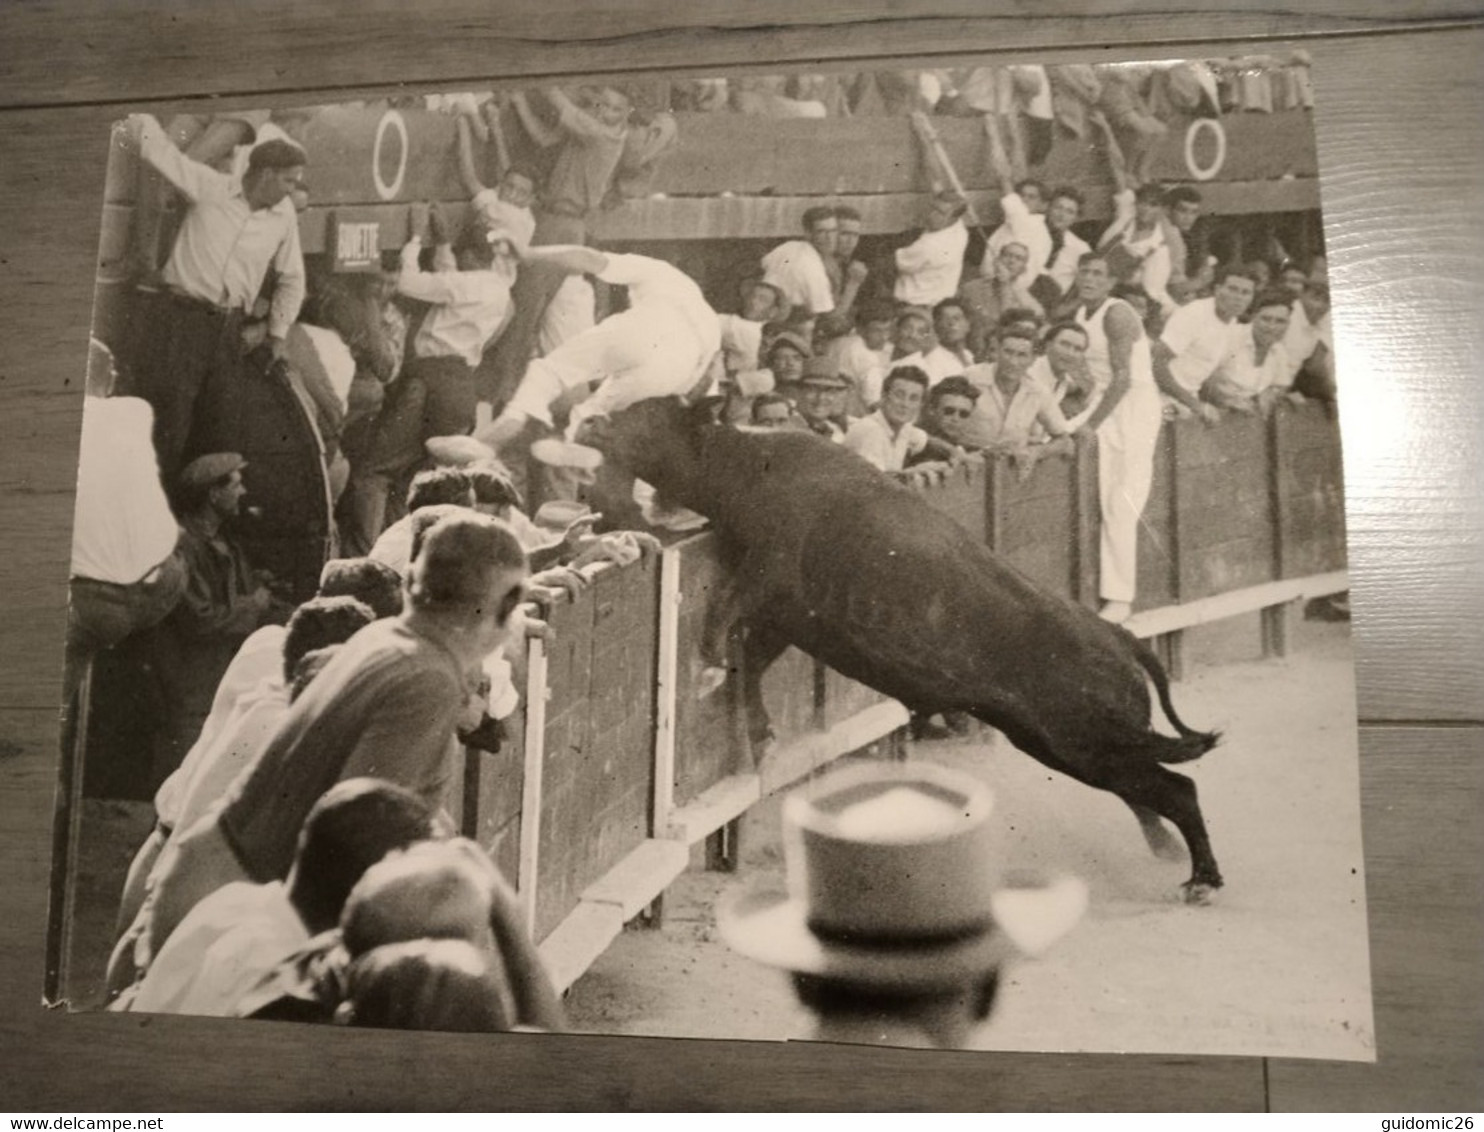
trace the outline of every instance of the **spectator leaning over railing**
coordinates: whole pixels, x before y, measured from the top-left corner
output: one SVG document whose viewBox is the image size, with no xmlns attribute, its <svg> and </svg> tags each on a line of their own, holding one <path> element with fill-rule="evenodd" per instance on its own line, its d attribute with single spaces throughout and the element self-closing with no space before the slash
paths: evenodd
<svg viewBox="0 0 1484 1132">
<path fill-rule="evenodd" d="M 416 513 L 426 507 L 449 504 L 472 508 L 474 504 L 473 488 L 468 476 L 462 469 L 450 467 L 436 467 L 417 472 L 411 483 L 406 500 L 407 514 L 382 532 L 368 554 L 369 558 L 404 575 L 412 560 L 412 524 Z"/>
<path fill-rule="evenodd" d="M 137 854 L 125 880 L 116 933 L 121 935 L 132 923 L 144 898 L 146 879 L 167 839 L 179 825 L 191 773 L 236 715 L 239 702 L 269 686 L 281 687 L 286 674 L 287 626 L 272 624 L 261 627 L 246 639 L 218 684 L 209 714 L 200 735 L 177 769 L 161 786 L 154 796 L 155 827 Z M 394 570 L 364 558 L 331 560 L 323 568 L 317 594 L 318 598 L 351 598 L 369 608 L 377 619 L 394 616 L 402 610 L 402 579 Z M 316 639 L 310 636 L 304 648 L 318 647 Z"/>
<path fill-rule="evenodd" d="M 1130 616 L 1136 591 L 1138 525 L 1152 485 L 1154 452 L 1162 419 L 1159 391 L 1154 379 L 1149 343 L 1136 312 L 1122 300 L 1112 297 L 1113 281 L 1105 251 L 1085 255 L 1078 274 L 1079 305 L 1074 319 L 1088 334 L 1087 364 L 1094 384 L 1105 390 L 1086 425 L 1099 438 L 1100 578 L 1101 616 L 1118 623 Z"/>
<path fill-rule="evenodd" d="M 969 433 L 969 421 L 981 396 L 979 388 L 962 375 L 954 375 L 941 380 L 929 390 L 926 407 L 919 423 L 928 435 L 969 452 L 979 451 L 979 447 Z"/>
<path fill-rule="evenodd" d="M 916 367 L 899 367 L 888 374 L 884 383 L 881 402 L 877 410 L 852 423 L 843 444 L 882 471 L 899 472 L 905 467 L 909 457 L 925 453 L 931 458 L 949 460 L 961 455 L 957 449 L 931 437 L 915 423 L 922 409 L 928 388 L 928 376 Z"/>
<path fill-rule="evenodd" d="M 1238 320 L 1246 314 L 1256 289 L 1253 273 L 1245 266 L 1233 265 L 1219 270 L 1213 297 L 1193 300 L 1170 315 L 1159 338 L 1150 345 L 1155 379 L 1162 393 L 1173 401 L 1182 414 L 1195 413 L 1209 424 L 1220 418 L 1211 403 L 1200 401 L 1200 389 L 1225 359 L 1231 354 L 1244 327 Z"/>
<path fill-rule="evenodd" d="M 303 150 L 291 141 L 275 139 L 254 147 L 240 180 L 187 158 L 172 144 L 153 116 L 130 115 L 125 126 L 141 157 L 175 186 L 190 202 L 162 277 L 163 288 L 139 292 L 140 304 L 132 313 L 125 357 L 129 392 L 147 399 L 155 410 L 154 439 L 167 484 L 178 474 L 189 442 L 197 397 L 211 375 L 226 374 L 235 366 L 239 323 L 259 295 L 271 267 L 275 278 L 268 329 L 268 346 L 275 360 L 283 357 L 286 338 L 305 296 L 305 275 L 299 240 L 298 217 L 289 194 L 301 183 L 307 159 Z"/>
<path fill-rule="evenodd" d="M 156 882 L 142 915 L 149 916 L 139 951 L 143 967 L 196 901 L 234 879 L 265 881 L 283 877 L 291 862 L 294 838 L 314 801 L 339 779 L 371 774 L 406 786 L 436 806 L 443 806 L 451 779 L 457 732 L 470 704 L 470 677 L 519 624 L 514 612 L 522 601 L 527 570 L 524 552 L 507 526 L 473 513 L 444 519 L 427 534 L 407 585 L 408 605 L 398 618 L 371 625 L 347 644 L 296 703 L 260 759 L 234 785 L 219 807 L 185 834 L 159 861 Z"/>
<path fill-rule="evenodd" d="M 977 446 L 993 451 L 1012 453 L 1028 466 L 1034 461 L 1036 451 L 1031 448 L 1034 428 L 1038 425 L 1052 438 L 1068 437 L 1083 425 L 1091 414 L 1086 412 L 1069 421 L 1061 412 L 1054 393 L 1040 382 L 1028 377 L 1035 358 L 1035 340 L 1033 334 L 1012 327 L 999 335 L 993 382 L 980 399 L 976 412 L 966 422 L 974 427 L 969 435 Z"/>
<path fill-rule="evenodd" d="M 1239 327 L 1230 350 L 1201 389 L 1202 399 L 1221 408 L 1246 413 L 1265 412 L 1280 398 L 1289 392 L 1290 367 L 1284 343 L 1291 316 L 1289 293 L 1282 290 L 1269 290 L 1257 296 L 1251 307 L 1252 321 Z"/>
<path fill-rule="evenodd" d="M 175 842 L 178 833 L 186 832 L 215 806 L 239 774 L 254 763 L 280 726 L 305 679 L 307 656 L 322 654 L 341 644 L 374 619 L 370 609 L 352 598 L 314 598 L 296 611 L 282 646 L 281 670 L 239 697 L 227 719 L 207 742 L 199 742 L 169 781 L 156 794 L 157 826 L 134 857 L 121 899 L 118 922 L 122 929 L 109 962 L 108 986 L 115 991 L 144 969 L 138 966 L 138 939 L 147 930 L 149 917 L 140 914 L 147 896 L 158 881 L 154 866 Z"/>
<path fill-rule="evenodd" d="M 1070 420 L 1094 408 L 1103 391 L 1095 386 L 1087 365 L 1088 335 L 1083 327 L 1074 322 L 1062 322 L 1049 327 L 1042 336 L 1043 351 L 1032 364 L 1027 374 L 1027 380 L 1038 383 L 1049 391 L 1064 416 Z M 1046 439 L 1045 430 L 1038 425 L 1032 431 L 1033 443 Z"/>
<path fill-rule="evenodd" d="M 1311 278 L 1304 286 L 1302 293 L 1291 309 L 1290 325 L 1284 341 L 1290 369 L 1291 383 L 1297 392 L 1322 400 L 1335 400 L 1336 392 L 1329 287 L 1323 279 Z"/>
</svg>

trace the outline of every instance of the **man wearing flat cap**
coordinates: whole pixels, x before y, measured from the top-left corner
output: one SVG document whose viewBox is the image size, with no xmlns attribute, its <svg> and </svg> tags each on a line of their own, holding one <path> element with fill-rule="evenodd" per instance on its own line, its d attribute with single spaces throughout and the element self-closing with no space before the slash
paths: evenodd
<svg viewBox="0 0 1484 1132">
<path fill-rule="evenodd" d="M 845 416 L 845 405 L 851 382 L 840 373 L 838 364 L 825 354 L 808 358 L 798 387 L 797 406 L 800 419 L 808 430 L 835 443 L 843 443 L 849 421 Z"/>
<path fill-rule="evenodd" d="M 127 330 L 130 391 L 147 399 L 155 409 L 155 441 L 163 474 L 168 482 L 177 476 L 189 440 L 197 398 L 209 377 L 236 365 L 242 316 L 259 298 L 270 269 L 275 273 L 267 327 L 269 348 L 275 358 L 283 357 L 288 330 L 296 319 L 305 295 L 305 278 L 295 206 L 290 196 L 301 187 L 307 157 L 298 144 L 278 136 L 255 145 L 239 178 L 187 158 L 166 135 L 155 117 L 140 114 L 129 117 L 126 127 L 142 158 L 185 196 L 189 204 L 157 289 L 141 290 Z"/>
<path fill-rule="evenodd" d="M 195 458 L 179 475 L 177 494 L 181 526 L 180 549 L 186 570 L 186 588 L 180 602 L 160 626 L 157 661 L 167 720 L 162 747 L 158 749 L 154 776 L 159 781 L 174 768 L 193 743 L 209 713 L 217 685 L 246 636 L 287 609 L 279 605 L 226 526 L 236 517 L 246 490 L 241 476 L 247 462 L 237 453 L 212 453 Z"/>
</svg>

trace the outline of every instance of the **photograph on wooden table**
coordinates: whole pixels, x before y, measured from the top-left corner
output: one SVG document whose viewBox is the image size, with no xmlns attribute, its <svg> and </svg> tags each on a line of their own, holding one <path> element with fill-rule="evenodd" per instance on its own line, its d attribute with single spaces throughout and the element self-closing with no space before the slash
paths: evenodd
<svg viewBox="0 0 1484 1132">
<path fill-rule="evenodd" d="M 70 1007 L 452 1030 L 546 1029 L 701 1038 L 814 1039 L 950 1048 L 1374 1058 L 1335 366 L 1308 58 L 1304 54 L 1131 64 L 965 59 L 834 70 L 593 78 L 288 107 L 129 115 L 110 136 L 79 463 L 47 996 Z"/>
</svg>

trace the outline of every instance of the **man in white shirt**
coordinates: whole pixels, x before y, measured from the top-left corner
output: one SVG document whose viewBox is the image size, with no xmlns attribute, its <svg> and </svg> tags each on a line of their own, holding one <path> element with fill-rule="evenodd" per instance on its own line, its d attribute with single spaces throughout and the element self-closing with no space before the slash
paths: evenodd
<svg viewBox="0 0 1484 1132">
<path fill-rule="evenodd" d="M 921 233 L 913 242 L 895 252 L 897 276 L 893 294 L 897 301 L 912 306 L 930 307 L 957 293 L 969 236 L 963 219 L 968 203 L 953 193 L 938 193 L 933 198 Z"/>
<path fill-rule="evenodd" d="M 1117 282 L 1139 285 L 1169 317 L 1178 305 L 1168 291 L 1172 268 L 1172 252 L 1168 239 L 1169 226 L 1164 203 L 1164 190 L 1152 181 L 1134 189 L 1122 189 L 1114 195 L 1115 217 L 1099 241 L 1098 249 L 1110 252 L 1113 258 L 1108 261 Z"/>
<path fill-rule="evenodd" d="M 1220 407 L 1246 413 L 1264 411 L 1289 389 L 1291 369 L 1284 342 L 1291 318 L 1289 294 L 1281 289 L 1261 293 L 1252 303 L 1252 321 L 1240 328 L 1232 348 L 1202 388 L 1201 398 Z"/>
<path fill-rule="evenodd" d="M 1037 424 L 1052 437 L 1069 436 L 1086 417 L 1070 423 L 1061 413 L 1054 393 L 1039 381 L 1030 379 L 1029 372 L 1035 357 L 1034 337 L 1024 331 L 1011 329 L 1002 333 L 999 337 L 994 379 L 975 407 L 988 428 L 970 437 L 979 446 L 1001 451 L 1025 453 L 1031 441 L 1033 429 Z"/>
<path fill-rule="evenodd" d="M 1004 221 L 988 240 L 980 274 L 991 277 L 995 272 L 1001 252 L 1007 244 L 1017 243 L 1025 246 L 1027 261 L 1020 274 L 1008 280 L 1032 294 L 1038 305 L 1050 312 L 1072 288 L 1081 256 L 1091 248 L 1070 230 L 1080 217 L 1085 199 L 1077 189 L 1063 185 L 1049 192 L 1039 180 L 1023 180 L 1011 187 L 1012 171 L 996 118 L 986 118 L 991 172 L 999 185 Z"/>
<path fill-rule="evenodd" d="M 460 180 L 471 198 L 471 206 L 497 238 L 509 240 L 519 254 L 529 247 L 534 234 L 535 218 L 531 207 L 535 197 L 535 178 L 529 171 L 510 164 L 502 139 L 497 133 L 497 150 L 501 165 L 499 180 L 494 188 L 487 187 L 479 176 L 474 160 L 471 122 L 468 116 L 460 115 L 457 120 Z M 493 113 L 488 120 L 498 128 L 499 116 Z"/>
<path fill-rule="evenodd" d="M 397 293 L 432 305 L 413 340 L 410 358 L 389 393 L 372 431 L 364 476 L 357 487 L 356 510 L 366 535 L 374 541 L 389 510 L 388 498 L 425 459 L 425 444 L 430 438 L 467 434 L 476 424 L 477 401 L 476 374 L 486 347 L 503 333 L 512 316 L 511 288 L 516 278 L 515 246 L 507 239 L 497 237 L 477 218 L 466 226 L 454 248 L 446 222 L 435 205 L 428 211 L 428 231 L 434 244 L 433 271 L 421 270 L 422 239 L 415 234 L 401 251 Z"/>
<path fill-rule="evenodd" d="M 808 239 L 788 241 L 774 248 L 761 258 L 763 281 L 778 288 L 791 308 L 804 310 L 810 315 L 826 314 L 835 310 L 835 300 L 827 261 L 835 256 L 838 224 L 834 208 L 827 206 L 814 206 L 804 212 L 803 225 Z"/>
<path fill-rule="evenodd" d="M 159 622 L 182 596 L 186 582 L 185 567 L 178 549 L 180 531 L 161 483 L 151 436 L 153 416 L 149 403 L 139 398 L 110 396 L 115 378 L 111 351 L 94 338 L 90 350 L 80 449 L 70 577 L 68 639 L 69 670 L 81 664 L 92 652 L 118 643 L 133 632 Z"/>
<path fill-rule="evenodd" d="M 445 223 L 435 205 L 429 212 L 429 233 L 435 244 L 434 269 L 430 272 L 420 269 L 421 238 L 415 234 L 403 248 L 397 290 L 403 296 L 432 304 L 412 344 L 413 359 L 405 366 L 404 381 L 423 383 L 426 392 L 419 439 L 468 433 L 475 423 L 476 396 L 474 374 L 488 345 L 497 338 L 511 315 L 511 289 L 516 277 L 516 251 L 511 242 L 478 223 L 467 226 L 455 248 L 450 245 Z"/>
<path fill-rule="evenodd" d="M 1289 370 L 1289 381 L 1299 393 L 1334 400 L 1335 392 L 1333 369 L 1333 341 L 1330 313 L 1330 296 L 1328 284 L 1320 278 L 1305 283 L 1291 310 L 1290 324 L 1284 342 Z"/>
<path fill-rule="evenodd" d="M 847 399 L 847 411 L 854 416 L 860 416 L 874 408 L 879 401 L 882 382 L 892 363 L 893 345 L 892 339 L 896 318 L 893 308 L 884 302 L 860 307 L 856 316 L 856 330 L 829 343 L 826 353 L 838 373 L 851 382 L 852 388 Z"/>
<path fill-rule="evenodd" d="M 695 282 L 673 265 L 646 256 L 605 253 L 587 247 L 553 246 L 530 249 L 528 258 L 556 265 L 569 272 L 587 274 L 628 288 L 629 307 L 562 345 L 550 355 L 533 360 L 509 404 L 478 438 L 498 451 L 519 436 L 530 419 L 552 426 L 551 408 L 560 396 L 597 379 L 601 382 L 595 392 L 572 409 L 567 435 L 573 438 L 586 417 L 616 412 L 637 401 L 656 397 L 682 396 L 703 385 L 721 345 L 719 321 Z M 540 455 L 551 462 L 593 467 L 602 460 L 596 451 L 581 445 L 550 442 Z"/>
<path fill-rule="evenodd" d="M 231 883 L 200 900 L 171 934 L 138 984 L 112 1007 L 117 1010 L 231 1017 L 238 1000 L 284 957 L 338 922 L 349 893 L 366 870 L 396 849 L 447 834 L 424 801 L 409 790 L 378 779 L 356 778 L 338 783 L 322 796 L 307 816 L 287 881 L 261 884 Z"/>
<path fill-rule="evenodd" d="M 1079 304 L 1074 317 L 1088 337 L 1086 362 L 1094 387 L 1103 391 L 1085 427 L 1097 433 L 1099 444 L 1098 474 L 1101 524 L 1099 553 L 1101 616 L 1116 623 L 1128 619 L 1136 594 L 1138 527 L 1152 484 L 1154 456 L 1162 420 L 1159 391 L 1154 377 L 1149 342 L 1137 313 L 1123 300 L 1113 297 L 1113 276 L 1104 251 L 1085 255 L 1078 273 Z"/>
<path fill-rule="evenodd" d="M 722 370 L 727 376 L 755 370 L 760 367 L 763 330 L 766 323 L 786 313 L 788 305 L 781 292 L 775 285 L 756 280 L 745 287 L 740 310 L 737 314 L 721 314 L 717 315 L 721 338 L 721 356 Z"/>
<path fill-rule="evenodd" d="M 971 323 L 966 306 L 960 299 L 953 297 L 941 301 L 933 307 L 933 323 L 936 345 L 924 354 L 921 367 L 929 375 L 930 385 L 935 385 L 946 377 L 963 374 L 975 361 L 968 345 Z"/>
<path fill-rule="evenodd" d="M 239 323 L 258 297 L 271 266 L 276 280 L 270 307 L 267 340 L 274 359 L 283 358 L 288 330 L 296 319 L 305 294 L 305 276 L 292 193 L 301 186 L 307 157 L 297 144 L 279 137 L 254 146 L 240 178 L 221 173 L 182 154 L 151 115 L 131 115 L 126 126 L 141 157 L 183 194 L 189 203 L 169 259 L 162 272 L 163 289 L 140 291 L 141 306 L 131 313 L 129 342 L 124 354 L 131 391 L 149 401 L 155 411 L 154 438 L 165 482 L 173 482 L 191 435 L 196 400 L 207 378 L 237 364 Z"/>
<path fill-rule="evenodd" d="M 846 434 L 843 444 L 882 471 L 893 472 L 901 471 L 909 458 L 923 452 L 933 442 L 926 432 L 915 424 L 923 406 L 928 388 L 927 375 L 915 367 L 896 368 L 886 376 L 880 405 L 877 410 L 852 424 Z"/>
<path fill-rule="evenodd" d="M 1155 378 L 1161 392 L 1181 406 L 1210 423 L 1220 418 L 1211 403 L 1201 401 L 1199 395 L 1202 386 L 1234 348 L 1242 326 L 1237 320 L 1245 314 L 1256 290 L 1256 279 L 1249 268 L 1231 265 L 1219 271 L 1215 291 L 1210 298 L 1195 300 L 1176 310 L 1166 323 L 1160 338 L 1150 346 Z"/>
</svg>

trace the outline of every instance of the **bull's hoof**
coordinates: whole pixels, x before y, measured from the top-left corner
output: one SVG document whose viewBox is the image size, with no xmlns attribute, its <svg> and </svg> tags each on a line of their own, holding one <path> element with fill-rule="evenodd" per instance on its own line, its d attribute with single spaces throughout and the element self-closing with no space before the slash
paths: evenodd
<svg viewBox="0 0 1484 1132">
<path fill-rule="evenodd" d="M 695 696 L 697 700 L 703 700 L 709 697 L 725 683 L 728 673 L 726 667 L 714 666 L 707 666 L 701 672 L 697 680 Z"/>
<path fill-rule="evenodd" d="M 1181 899 L 1183 903 L 1193 906 L 1207 906 L 1212 903 L 1216 892 L 1221 886 L 1220 882 L 1212 882 L 1192 879 L 1181 886 Z"/>
</svg>

